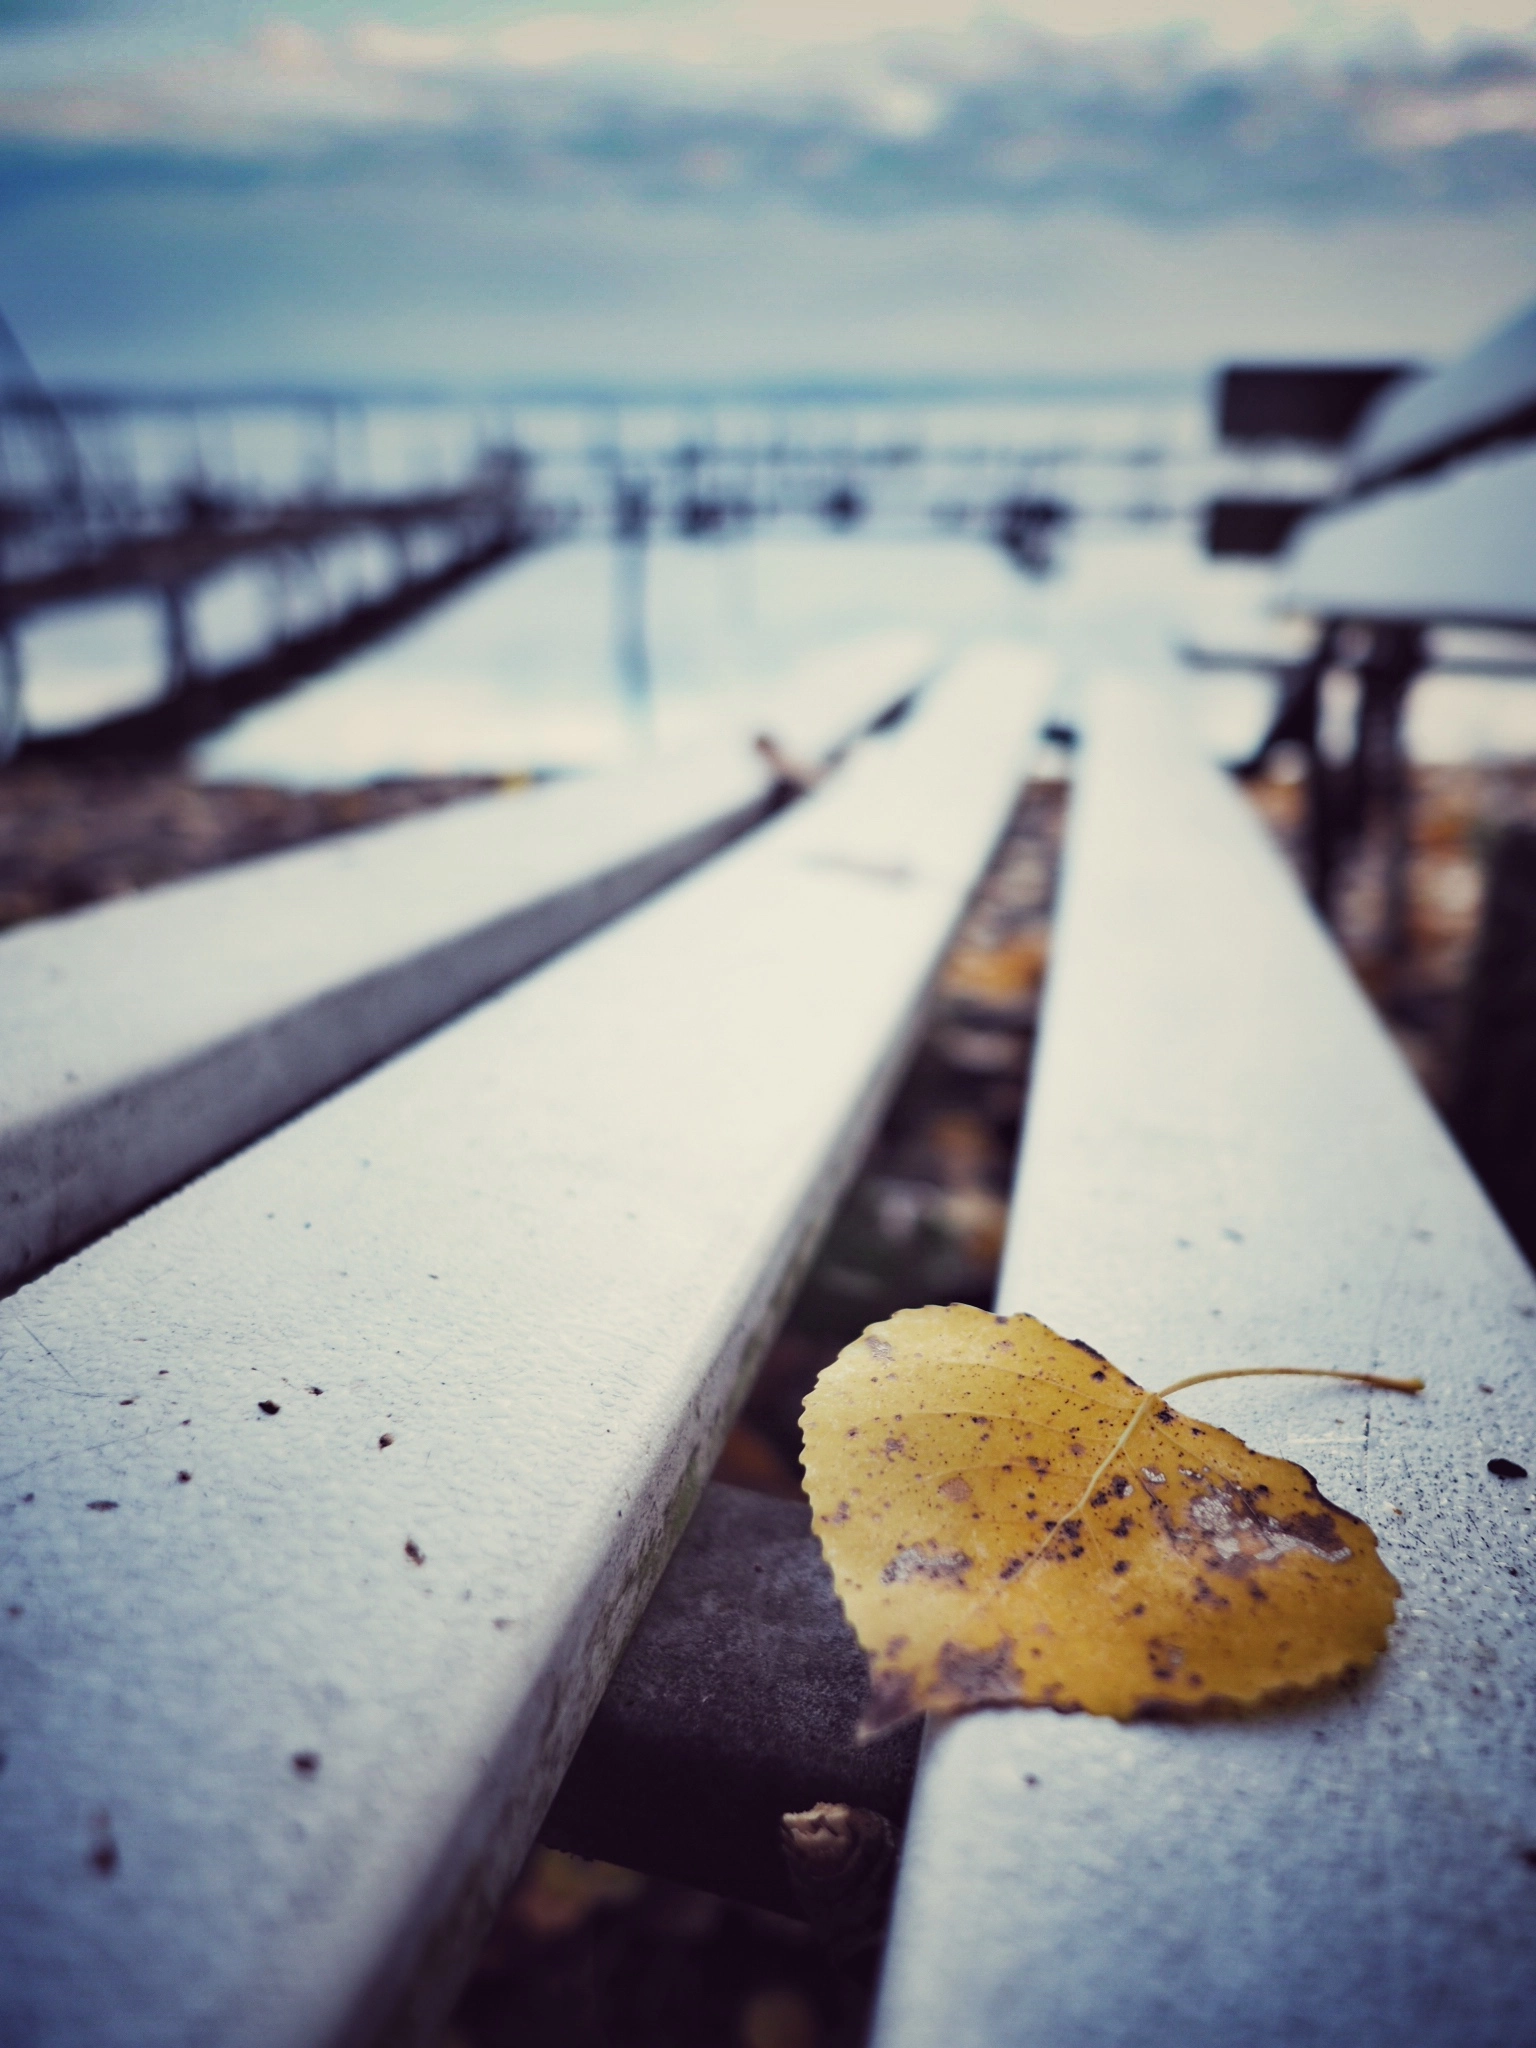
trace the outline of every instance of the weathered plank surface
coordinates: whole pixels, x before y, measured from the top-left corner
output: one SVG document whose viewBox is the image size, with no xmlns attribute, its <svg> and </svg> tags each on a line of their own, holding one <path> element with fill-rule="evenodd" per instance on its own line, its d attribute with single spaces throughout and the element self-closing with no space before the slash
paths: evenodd
<svg viewBox="0 0 1536 2048">
<path fill-rule="evenodd" d="M 875 2041 L 887 2048 L 1178 2048 L 1238 2041 L 1257 2048 L 1489 2048 L 1531 2038 L 1536 2004 L 1536 1664 L 1528 1610 L 1536 1564 L 1536 1485 L 1490 1476 L 1492 1454 L 1536 1469 L 1536 1286 L 1238 796 L 1187 751 L 1159 688 L 1119 686 L 1095 694 L 1084 784 L 1075 797 L 1062 906 L 1001 1301 L 1088 1340 L 1148 1386 L 1221 1365 L 1314 1364 L 1426 1375 L 1421 1399 L 1280 1381 L 1202 1387 L 1183 1404 L 1314 1470 L 1325 1493 L 1370 1518 L 1404 1592 L 1390 1653 L 1357 1691 L 1239 1724 L 1137 1726 L 1038 1712 L 981 1713 L 932 1732 L 920 1775 Z"/>
<path fill-rule="evenodd" d="M 1278 574 L 1278 599 L 1283 608 L 1324 617 L 1392 621 L 1438 621 L 1524 628 L 1536 626 L 1536 452 L 1527 447 L 1510 453 L 1498 452 L 1424 481 L 1410 481 L 1304 523 Z"/>
<path fill-rule="evenodd" d="M 1043 700 L 1043 671 L 1029 656 L 975 656 L 812 797 L 695 874 L 0 1304 L 7 1429 L 0 1497 L 0 1644 L 6 1769 L 0 1780 L 0 2036 L 9 2044 L 279 2048 L 426 2037 L 537 1824 L 699 1490 L 780 1308 L 899 1071 L 942 949 L 1008 816 Z"/>
<path fill-rule="evenodd" d="M 1371 485 L 1453 457 L 1487 442 L 1500 433 L 1529 435 L 1536 416 L 1536 306 L 1530 306 L 1463 357 L 1438 372 L 1390 390 L 1370 414 L 1349 452 L 1345 479 L 1354 486 Z"/>
<path fill-rule="evenodd" d="M 880 1744 L 859 1744 L 855 1735 L 867 1694 L 866 1661 L 842 1611 L 805 1506 L 711 1482 L 611 1680 L 538 1833 L 542 1843 L 792 1914 L 798 1910 L 780 1845 L 782 1816 L 827 1801 L 875 1809 L 900 1827 L 907 1812 L 921 1731 L 916 1722 Z"/>
<path fill-rule="evenodd" d="M 789 760 L 819 764 L 932 673 L 936 651 L 926 635 L 895 632 L 812 663 L 760 713 L 762 723 L 689 753 L 631 770 L 478 801 L 269 858 L 19 930 L 0 940 L 0 1004 L 6 1048 L 0 1072 L 0 1287 L 40 1268 L 460 1011 L 705 858 L 765 817 L 776 775 L 751 742 L 766 727 Z"/>
</svg>

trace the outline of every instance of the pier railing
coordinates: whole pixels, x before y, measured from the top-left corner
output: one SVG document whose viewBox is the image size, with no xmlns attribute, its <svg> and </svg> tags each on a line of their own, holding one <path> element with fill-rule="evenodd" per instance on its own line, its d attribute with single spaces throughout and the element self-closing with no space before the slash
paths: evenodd
<svg viewBox="0 0 1536 2048">
<path fill-rule="evenodd" d="M 559 517 L 530 501 L 527 457 L 512 445 L 484 447 L 452 483 L 378 490 L 338 481 L 334 460 L 283 488 L 209 472 L 192 437 L 192 458 L 156 465 L 138 452 L 124 411 L 98 401 L 74 416 L 47 393 L 13 349 L 0 403 L 0 761 L 24 739 L 22 629 L 43 614 L 103 600 L 143 599 L 159 607 L 162 623 L 161 686 L 156 700 L 91 728 L 42 741 L 52 750 L 171 751 L 394 629 L 462 584 L 553 534 Z M 254 641 L 233 658 L 210 655 L 200 646 L 194 612 L 199 594 L 229 572 L 265 570 L 266 614 Z M 160 407 L 160 440 L 170 442 L 177 408 Z M 327 572 L 346 553 L 354 559 L 341 576 Z"/>
</svg>

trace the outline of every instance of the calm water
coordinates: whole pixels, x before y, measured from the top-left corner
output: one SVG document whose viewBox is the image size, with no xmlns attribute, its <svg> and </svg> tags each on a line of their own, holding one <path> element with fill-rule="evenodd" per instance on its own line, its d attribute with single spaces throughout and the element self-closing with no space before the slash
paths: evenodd
<svg viewBox="0 0 1536 2048">
<path fill-rule="evenodd" d="M 297 488 L 402 489 L 452 481 L 485 449 L 514 440 L 536 452 L 539 495 L 587 509 L 586 534 L 504 568 L 369 653 L 247 717 L 203 747 L 196 764 L 204 777 L 324 786 L 415 773 L 587 768 L 683 741 L 743 709 L 757 692 L 824 650 L 897 627 L 925 628 L 948 644 L 1001 635 L 1046 643 L 1059 654 L 1065 710 L 1082 671 L 1105 663 L 1166 666 L 1182 642 L 1291 650 L 1295 631 L 1268 613 L 1269 571 L 1204 561 L 1189 512 L 1223 474 L 1196 397 L 1180 399 L 889 407 L 464 408 L 357 408 L 297 419 L 272 408 L 227 409 L 200 422 L 139 420 L 86 452 L 99 473 L 200 477 L 280 492 Z M 797 472 L 813 494 L 839 481 L 838 449 L 895 451 L 872 474 L 873 518 L 841 534 L 796 510 L 729 538 L 659 539 L 643 550 L 643 619 L 652 689 L 643 718 L 624 691 L 618 647 L 624 602 L 613 548 L 602 538 L 603 462 L 686 446 L 728 451 L 781 445 L 826 451 L 825 465 Z M 96 606 L 33 624 L 24 640 L 29 722 L 54 731 L 152 697 L 158 685 L 159 623 L 147 605 Z M 277 597 L 291 621 L 343 590 L 378 587 L 389 571 L 381 552 L 364 543 L 328 560 L 323 579 L 292 565 L 275 593 L 271 571 L 238 570 L 203 589 L 193 627 L 204 658 L 229 659 L 257 643 Z M 1409 743 L 1424 760 L 1536 752 L 1536 686 L 1427 678 L 1413 695 Z M 1028 577 L 977 532 L 940 531 L 933 507 L 986 503 L 1019 486 L 1058 491 L 1084 509 L 1047 578 Z M 1266 682 L 1239 675 L 1189 681 L 1211 747 L 1229 758 L 1252 745 L 1271 702 Z M 716 471 L 762 492 L 763 475 L 716 457 Z M 1148 520 L 1156 505 L 1182 516 Z"/>
</svg>

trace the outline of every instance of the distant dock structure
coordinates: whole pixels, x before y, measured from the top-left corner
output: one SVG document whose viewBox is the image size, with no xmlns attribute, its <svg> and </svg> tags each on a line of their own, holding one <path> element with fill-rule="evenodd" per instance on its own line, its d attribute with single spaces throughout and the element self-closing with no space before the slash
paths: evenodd
<svg viewBox="0 0 1536 2048">
<path fill-rule="evenodd" d="M 995 548 L 1030 579 L 1051 573 L 1070 534 L 1093 525 L 1182 525 L 1220 552 L 1254 553 L 1247 529 L 1229 542 L 1234 503 L 1212 501 L 1211 443 L 1163 425 L 1149 428 L 1128 400 L 1112 426 L 1036 401 L 919 399 L 569 400 L 564 411 L 586 415 L 572 434 L 532 402 L 506 403 L 291 393 L 145 394 L 49 391 L 0 317 L 0 763 L 16 754 L 123 761 L 174 756 L 236 718 L 377 642 L 484 574 L 550 542 L 580 537 L 612 548 L 613 663 L 618 688 L 643 726 L 652 685 L 646 624 L 649 559 L 659 542 L 724 546 L 789 522 L 838 536 L 965 539 Z M 45 620 L 115 600 L 152 612 L 153 666 L 129 703 L 115 699 L 64 730 L 29 728 L 26 693 L 47 661 L 29 657 Z"/>
<path fill-rule="evenodd" d="M 264 490 L 207 477 L 199 460 L 178 469 L 140 458 L 119 402 L 103 397 L 67 411 L 37 378 L 13 333 L 0 316 L 0 762 L 26 741 L 21 628 L 44 613 L 112 598 L 147 598 L 161 614 L 161 685 L 154 699 L 85 728 L 28 742 L 51 753 L 94 753 L 118 758 L 173 753 L 399 627 L 471 580 L 555 535 L 559 518 L 529 500 L 527 457 L 514 445 L 483 447 L 458 481 L 436 487 L 369 492 L 335 484 L 335 401 L 284 401 L 289 420 L 307 429 L 320 454 L 301 490 Z M 205 653 L 195 619 L 200 600 L 232 572 L 258 570 L 265 608 L 237 653 Z M 164 398 L 150 404 L 164 441 L 196 424 L 197 401 Z M 89 461 L 80 446 L 79 411 L 91 416 L 94 443 L 110 443 L 117 427 L 128 445 L 109 466 Z"/>
</svg>

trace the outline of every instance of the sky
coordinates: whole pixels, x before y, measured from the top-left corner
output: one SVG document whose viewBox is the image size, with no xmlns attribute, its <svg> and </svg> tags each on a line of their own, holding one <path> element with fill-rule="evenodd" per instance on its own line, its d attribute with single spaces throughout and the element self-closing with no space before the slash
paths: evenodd
<svg viewBox="0 0 1536 2048">
<path fill-rule="evenodd" d="M 1536 0 L 1412 0 L 1400 7 L 1262 0 L 1189 14 L 1176 0 L 570 0 L 159 0 L 0 0 L 0 304 L 45 376 L 58 381 L 210 386 L 231 381 L 527 389 L 1181 378 L 1230 355 L 1445 357 L 1536 295 Z"/>
</svg>

